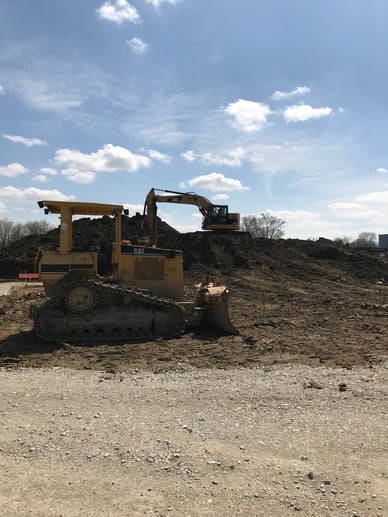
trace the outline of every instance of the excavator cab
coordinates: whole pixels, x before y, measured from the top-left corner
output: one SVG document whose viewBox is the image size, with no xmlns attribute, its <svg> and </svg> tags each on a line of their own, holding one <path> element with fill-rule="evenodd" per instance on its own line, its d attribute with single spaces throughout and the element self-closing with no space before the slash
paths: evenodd
<svg viewBox="0 0 388 517">
<path fill-rule="evenodd" d="M 228 216 L 228 206 L 226 205 L 212 205 L 209 210 L 208 213 L 208 220 L 209 224 L 227 224 Z"/>
<path fill-rule="evenodd" d="M 202 230 L 225 231 L 229 231 L 240 230 L 240 214 L 236 213 L 229 213 L 228 206 L 226 205 L 210 205 L 206 212 L 206 214 L 203 219 L 202 226 Z"/>
</svg>

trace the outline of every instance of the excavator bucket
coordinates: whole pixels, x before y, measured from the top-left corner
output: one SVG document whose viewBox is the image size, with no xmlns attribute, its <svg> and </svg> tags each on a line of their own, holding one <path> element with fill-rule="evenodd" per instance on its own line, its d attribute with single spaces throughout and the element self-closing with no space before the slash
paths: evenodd
<svg viewBox="0 0 388 517">
<path fill-rule="evenodd" d="M 229 334 L 238 334 L 237 330 L 233 325 L 229 317 L 228 310 L 229 289 L 223 285 L 217 285 L 214 283 L 199 286 L 198 297 L 201 301 L 201 304 L 205 310 L 204 321 L 212 324 Z"/>
</svg>

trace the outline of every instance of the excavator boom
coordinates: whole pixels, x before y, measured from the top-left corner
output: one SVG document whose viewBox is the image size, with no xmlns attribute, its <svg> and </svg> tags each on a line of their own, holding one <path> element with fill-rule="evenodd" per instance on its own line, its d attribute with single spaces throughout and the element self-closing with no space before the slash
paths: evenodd
<svg viewBox="0 0 388 517">
<path fill-rule="evenodd" d="M 146 236 L 150 239 L 151 243 L 156 244 L 156 225 L 157 203 L 167 203 L 184 204 L 197 206 L 203 217 L 202 225 L 202 229 L 206 230 L 233 231 L 240 230 L 240 214 L 236 213 L 230 213 L 227 205 L 215 205 L 205 197 L 192 192 L 181 192 L 152 188 L 147 195 L 144 207 L 143 219 L 146 229 Z M 161 191 L 163 194 L 156 193 Z"/>
</svg>

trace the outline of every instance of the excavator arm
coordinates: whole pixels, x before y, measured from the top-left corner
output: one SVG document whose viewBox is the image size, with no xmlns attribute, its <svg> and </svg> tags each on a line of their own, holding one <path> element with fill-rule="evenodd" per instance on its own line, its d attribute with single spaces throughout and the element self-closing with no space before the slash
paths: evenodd
<svg viewBox="0 0 388 517">
<path fill-rule="evenodd" d="M 215 205 L 209 201 L 206 197 L 190 192 L 185 193 L 168 190 L 164 190 L 152 188 L 147 195 L 144 207 L 143 220 L 146 230 L 146 234 L 153 244 L 156 244 L 156 226 L 157 204 L 161 202 L 168 203 L 184 204 L 197 206 L 203 217 L 202 225 L 202 229 L 207 230 L 240 230 L 240 215 L 237 213 L 229 213 L 227 205 Z M 156 192 L 164 192 L 160 195 Z"/>
</svg>

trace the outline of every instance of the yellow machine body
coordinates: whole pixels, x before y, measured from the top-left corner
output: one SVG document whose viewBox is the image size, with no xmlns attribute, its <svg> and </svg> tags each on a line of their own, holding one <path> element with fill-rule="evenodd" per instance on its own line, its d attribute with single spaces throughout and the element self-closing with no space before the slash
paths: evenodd
<svg viewBox="0 0 388 517">
<path fill-rule="evenodd" d="M 193 326 L 209 322 L 230 333 L 236 333 L 227 313 L 228 289 L 220 284 L 202 284 L 197 287 L 197 294 L 193 302 L 184 301 L 183 256 L 180 250 L 158 248 L 154 245 L 134 244 L 130 241 L 121 239 L 121 215 L 124 211 L 123 206 L 93 203 L 50 201 L 40 201 L 38 205 L 48 213 L 60 214 L 60 232 L 59 247 L 54 251 L 40 248 L 36 258 L 36 267 L 44 286 L 46 294 L 51 300 L 34 314 L 35 325 L 39 335 L 45 339 L 85 341 L 148 339 L 159 337 L 170 337 L 182 331 L 186 325 Z M 111 264 L 111 273 L 104 277 L 98 275 L 98 250 L 81 250 L 73 247 L 72 234 L 72 220 L 75 215 L 87 215 L 114 216 L 116 236 L 112 245 Z"/>
<path fill-rule="evenodd" d="M 157 296 L 168 298 L 178 301 L 182 301 L 184 297 L 183 260 L 181 251 L 175 250 L 168 250 L 154 247 L 134 245 L 130 244 L 121 244 L 120 262 L 119 273 L 120 282 L 129 287 L 147 289 Z"/>
</svg>

